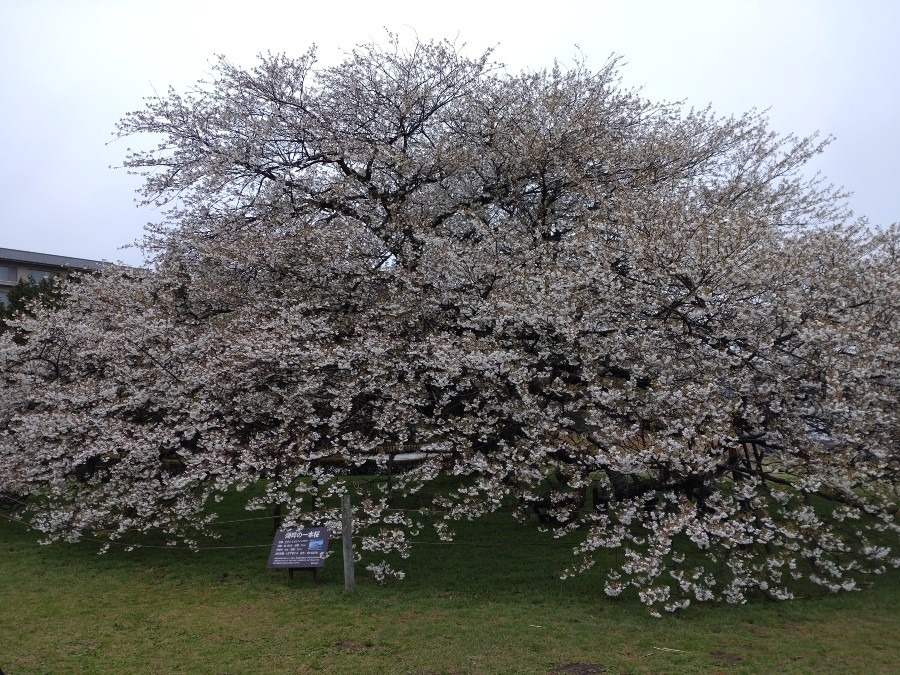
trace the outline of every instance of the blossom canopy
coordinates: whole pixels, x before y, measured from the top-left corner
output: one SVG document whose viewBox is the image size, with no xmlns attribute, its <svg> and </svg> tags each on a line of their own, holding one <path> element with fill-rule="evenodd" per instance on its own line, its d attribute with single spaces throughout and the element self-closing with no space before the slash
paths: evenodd
<svg viewBox="0 0 900 675">
<path fill-rule="evenodd" d="M 6 395 L 0 404 L 0 491 L 29 495 L 32 522 L 52 540 L 159 528 L 188 542 L 208 525 L 207 503 L 230 489 L 265 485 L 248 507 L 281 504 L 289 522 L 337 523 L 327 497 L 352 489 L 345 477 L 368 464 L 389 472 L 396 454 L 414 450 L 420 461 L 392 477 L 391 490 L 408 494 L 435 482 L 423 511 L 398 513 L 380 488 L 361 495 L 358 512 L 375 575 L 394 574 L 395 555 L 408 556 L 410 531 L 430 523 L 447 537 L 451 523 L 514 505 L 521 518 L 560 533 L 580 531 L 571 574 L 591 566 L 599 549 L 621 549 L 621 565 L 608 571 L 604 589 L 612 596 L 633 585 L 653 611 L 685 607 L 691 599 L 742 602 L 752 590 L 785 599 L 800 577 L 831 589 L 852 588 L 858 575 L 894 563 L 886 543 L 896 538 L 900 363 L 899 230 L 848 222 L 841 193 L 804 174 L 804 166 L 827 142 L 774 134 L 757 112 L 734 118 L 647 101 L 620 85 L 615 60 L 595 72 L 580 64 L 515 74 L 446 42 L 406 44 L 395 40 L 355 48 L 339 66 L 317 68 L 313 50 L 296 59 L 270 54 L 249 71 L 219 59 L 212 78 L 188 93 L 154 97 L 118 124 L 121 136 L 153 135 L 160 144 L 128 154 L 126 165 L 145 176 L 143 200 L 164 207 L 165 219 L 148 230 L 144 245 L 151 269 L 115 269 L 66 287 L 66 305 L 24 316 L 0 340 Z"/>
</svg>

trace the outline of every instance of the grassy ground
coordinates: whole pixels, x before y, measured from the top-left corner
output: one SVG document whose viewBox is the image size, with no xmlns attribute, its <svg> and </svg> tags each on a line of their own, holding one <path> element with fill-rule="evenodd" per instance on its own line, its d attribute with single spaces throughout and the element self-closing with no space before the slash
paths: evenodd
<svg viewBox="0 0 900 675">
<path fill-rule="evenodd" d="M 0 666 L 7 675 L 26 673 L 560 673 L 892 673 L 900 671 L 900 573 L 875 578 L 873 587 L 860 592 L 777 603 L 761 600 L 742 606 L 698 605 L 677 616 L 651 619 L 635 598 L 608 599 L 602 592 L 599 571 L 561 582 L 558 575 L 572 560 L 569 547 L 501 515 L 463 527 L 456 544 L 420 543 L 407 563 L 408 579 L 379 586 L 357 567 L 357 593 L 344 595 L 339 544 L 316 585 L 305 572 L 289 580 L 286 572 L 265 569 L 272 524 L 268 519 L 222 525 L 222 539 L 213 544 L 260 547 L 190 551 L 116 548 L 98 557 L 98 544 L 37 546 L 37 536 L 19 524 L 0 518 Z M 226 508 L 222 519 L 253 516 Z"/>
</svg>

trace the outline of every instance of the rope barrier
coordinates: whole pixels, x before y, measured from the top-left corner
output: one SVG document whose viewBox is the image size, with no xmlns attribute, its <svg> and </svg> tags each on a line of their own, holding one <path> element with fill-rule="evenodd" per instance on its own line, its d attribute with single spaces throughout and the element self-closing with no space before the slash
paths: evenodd
<svg viewBox="0 0 900 675">
<path fill-rule="evenodd" d="M 113 547 L 135 549 L 139 548 L 157 550 L 201 552 L 201 551 L 232 550 L 258 548 L 271 548 L 272 543 L 236 545 L 206 546 L 192 547 L 183 545 L 167 546 L 104 540 L 94 537 L 83 537 L 82 541 Z M 459 546 L 475 548 L 507 548 L 505 544 L 478 543 L 453 541 L 447 542 L 443 541 L 433 542 L 418 540 L 410 540 L 406 543 L 413 545 L 438 546 Z M 29 529 L 33 529 L 26 521 L 6 515 L 0 513 L 0 518 L 23 525 Z M 534 542 L 519 542 L 518 546 L 543 546 L 559 540 L 550 540 L 542 543 Z M 357 535 L 352 538 L 357 541 L 364 539 L 367 535 Z M 267 521 L 272 516 L 266 516 Z"/>
<path fill-rule="evenodd" d="M 9 521 L 18 523 L 23 525 L 30 529 L 30 525 L 25 521 L 21 519 L 8 516 L 4 514 L 0 513 L 0 518 L 2 518 Z"/>
</svg>

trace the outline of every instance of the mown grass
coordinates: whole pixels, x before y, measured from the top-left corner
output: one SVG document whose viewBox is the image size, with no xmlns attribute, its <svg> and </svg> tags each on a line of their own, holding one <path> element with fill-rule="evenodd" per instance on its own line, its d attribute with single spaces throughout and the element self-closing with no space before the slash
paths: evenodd
<svg viewBox="0 0 900 675">
<path fill-rule="evenodd" d="M 37 535 L 16 522 L 0 519 L 0 667 L 7 673 L 380 673 L 711 673 L 887 673 L 900 672 L 900 575 L 896 571 L 874 579 L 874 586 L 860 592 L 810 597 L 780 604 L 760 599 L 743 606 L 699 605 L 677 616 L 652 619 L 634 597 L 610 599 L 602 593 L 601 569 L 562 582 L 558 575 L 572 560 L 570 546 L 517 524 L 507 513 L 461 525 L 456 543 L 448 545 L 422 535 L 405 567 L 408 579 L 381 586 L 357 566 L 357 593 L 344 594 L 339 544 L 315 586 L 310 576 L 265 569 L 272 520 L 222 524 L 222 538 L 204 545 L 250 547 L 201 551 L 115 548 L 100 556 L 98 543 L 40 546 Z M 222 520 L 252 517 L 227 500 L 222 506 Z"/>
</svg>

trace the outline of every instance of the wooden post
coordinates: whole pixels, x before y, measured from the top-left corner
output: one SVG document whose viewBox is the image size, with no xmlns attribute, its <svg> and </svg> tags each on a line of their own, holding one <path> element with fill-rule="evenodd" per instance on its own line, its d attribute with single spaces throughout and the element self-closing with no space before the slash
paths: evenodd
<svg viewBox="0 0 900 675">
<path fill-rule="evenodd" d="M 345 592 L 351 593 L 355 591 L 354 565 L 353 558 L 352 531 L 352 513 L 349 495 L 345 493 L 341 498 L 343 555 L 344 567 Z"/>
<path fill-rule="evenodd" d="M 282 513 L 281 504 L 277 503 L 274 507 L 273 518 L 273 535 L 279 529 L 282 521 Z"/>
</svg>

